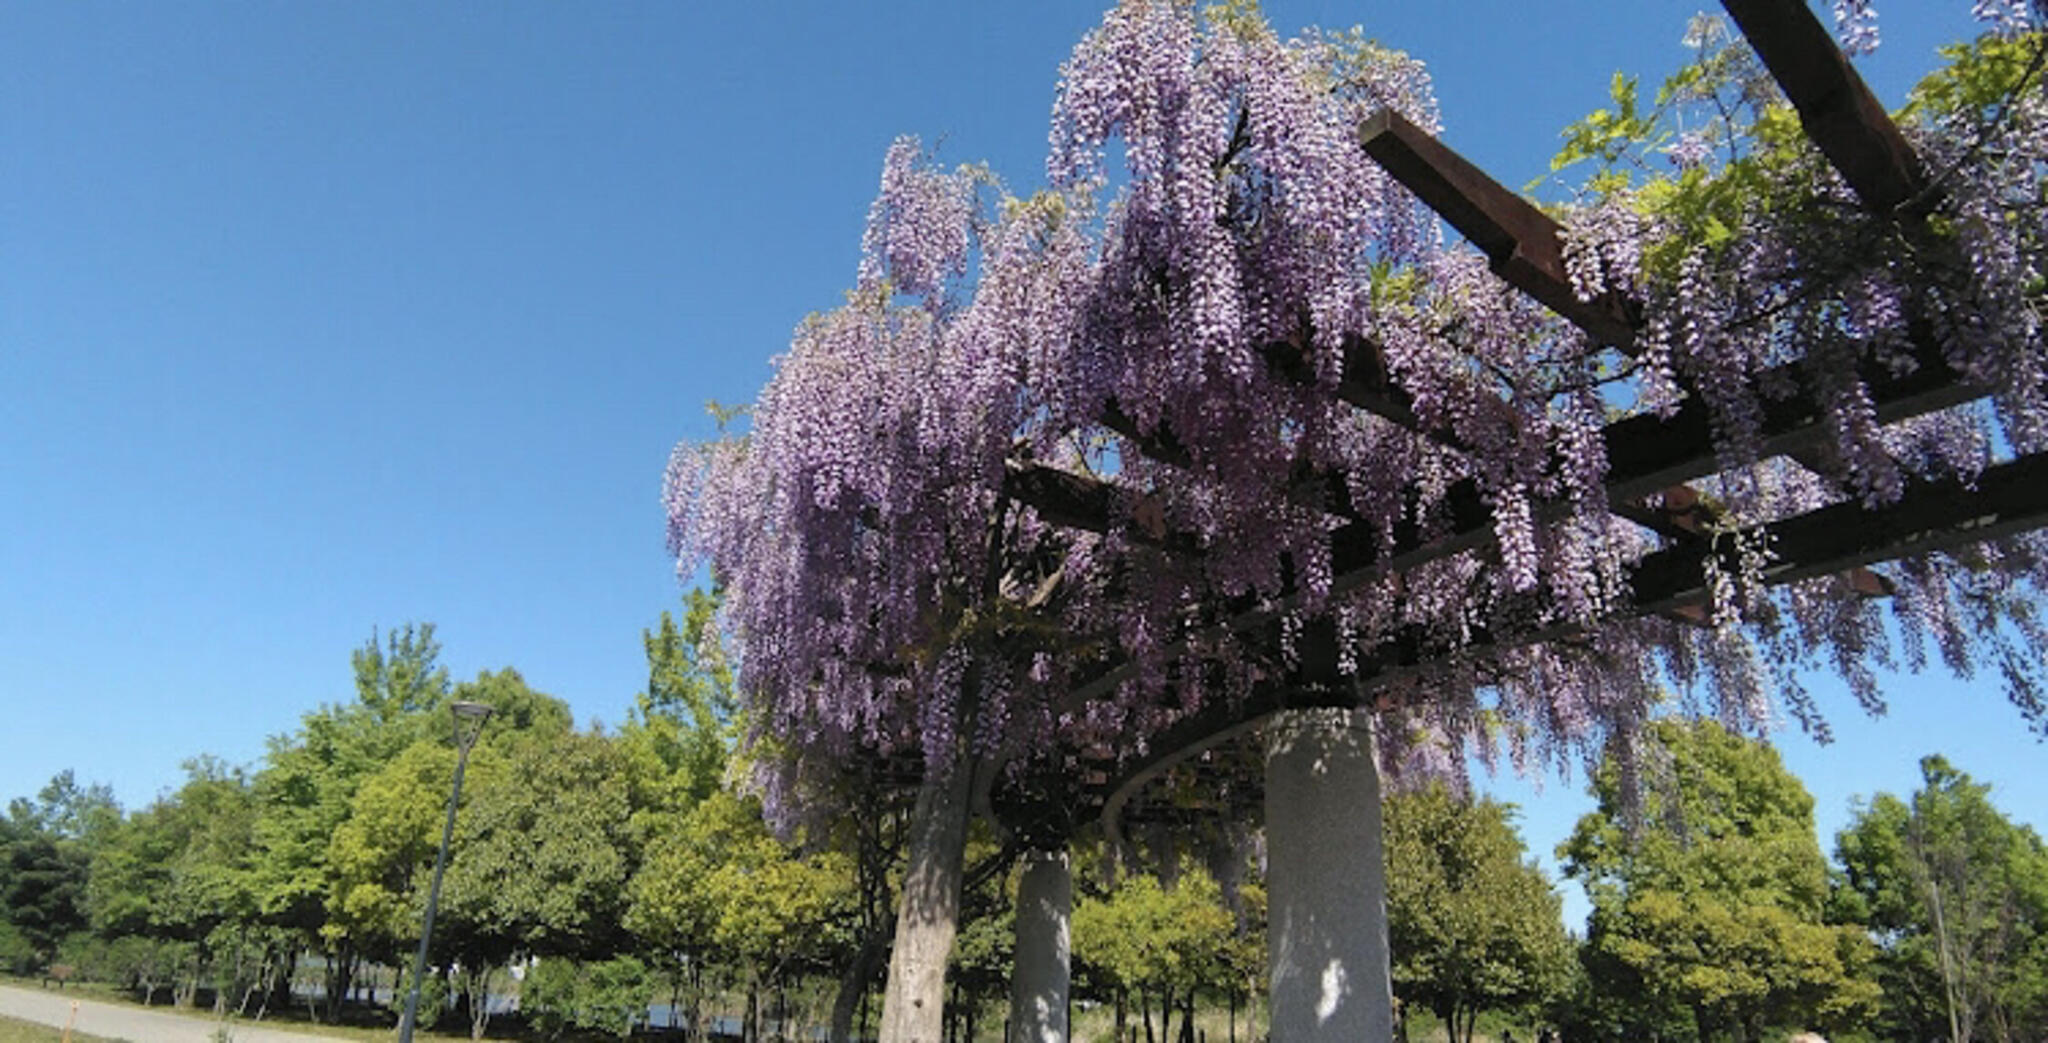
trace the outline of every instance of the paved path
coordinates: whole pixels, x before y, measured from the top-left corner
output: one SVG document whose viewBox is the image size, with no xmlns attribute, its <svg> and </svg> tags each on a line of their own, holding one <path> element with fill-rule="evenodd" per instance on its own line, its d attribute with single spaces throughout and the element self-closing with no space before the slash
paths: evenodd
<svg viewBox="0 0 2048 1043">
<path fill-rule="evenodd" d="M 70 1016 L 71 1003 L 77 998 L 78 1011 L 73 1026 L 79 1032 L 135 1043 L 209 1043 L 218 1024 L 213 1020 L 79 998 L 69 990 L 22 988 L 0 985 L 0 1014 L 62 1028 Z M 303 1034 L 262 1027 L 250 1022 L 231 1022 L 229 1026 L 234 1043 L 336 1043 L 334 1037 Z"/>
</svg>

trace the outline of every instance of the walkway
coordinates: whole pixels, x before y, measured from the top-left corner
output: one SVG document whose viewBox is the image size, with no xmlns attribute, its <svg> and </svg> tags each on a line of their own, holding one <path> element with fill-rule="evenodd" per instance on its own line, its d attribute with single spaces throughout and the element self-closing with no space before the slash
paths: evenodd
<svg viewBox="0 0 2048 1043">
<path fill-rule="evenodd" d="M 79 1032 L 136 1043 L 210 1043 L 219 1024 L 213 1020 L 79 998 L 74 993 L 57 989 L 22 988 L 0 985 L 0 1014 L 62 1028 L 70 1014 L 71 1003 L 76 999 L 78 1009 L 73 1026 Z M 233 1043 L 335 1043 L 334 1037 L 289 1032 L 264 1027 L 252 1022 L 230 1022 Z"/>
</svg>

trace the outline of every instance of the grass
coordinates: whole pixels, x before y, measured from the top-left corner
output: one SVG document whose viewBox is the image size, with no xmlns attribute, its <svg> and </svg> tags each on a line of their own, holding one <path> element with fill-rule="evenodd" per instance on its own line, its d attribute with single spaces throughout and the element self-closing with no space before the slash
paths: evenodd
<svg viewBox="0 0 2048 1043">
<path fill-rule="evenodd" d="M 1107 1005 L 1096 1005 L 1085 1009 L 1075 1008 L 1071 1037 L 1077 1043 L 1114 1043 L 1114 1010 Z M 1494 1043 L 1501 1038 L 1503 1030 L 1511 1031 L 1518 1042 L 1535 1039 L 1535 1028 L 1517 1019 L 1488 1011 L 1480 1017 L 1473 1043 Z M 1226 1008 L 1213 1002 L 1204 1002 L 1197 1010 L 1196 1025 L 1208 1043 L 1226 1043 L 1230 1038 L 1230 1017 Z M 1439 1021 L 1428 1011 L 1410 1011 L 1407 1037 L 1413 1043 L 1447 1043 L 1448 1037 Z M 1241 1006 L 1236 1017 L 1236 1040 L 1245 1043 L 1261 1037 L 1266 1027 L 1262 1012 L 1255 1023 Z M 1135 1032 L 1141 1043 L 1145 1038 L 1134 1006 L 1127 1014 L 1126 1033 Z M 994 1017 L 999 1031 L 1001 1015 L 999 1011 Z M 1174 1032 L 1178 1035 L 1178 1020 L 1176 1016 Z M 987 1038 L 1000 1040 L 999 1034 Z"/>
<path fill-rule="evenodd" d="M 0 1043 L 61 1043 L 64 1037 L 62 1030 L 31 1022 L 0 1016 Z M 74 1032 L 70 1036 L 72 1043 L 118 1043 L 103 1037 Z"/>
</svg>

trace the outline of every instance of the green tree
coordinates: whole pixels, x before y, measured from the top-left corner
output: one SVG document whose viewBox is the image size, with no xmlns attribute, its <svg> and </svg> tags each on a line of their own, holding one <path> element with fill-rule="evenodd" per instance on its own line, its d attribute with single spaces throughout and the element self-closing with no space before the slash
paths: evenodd
<svg viewBox="0 0 2048 1043">
<path fill-rule="evenodd" d="M 1423 1006 L 1436 1012 L 1453 1039 L 1470 1040 L 1479 1011 L 1526 1008 L 1549 1001 L 1566 986 L 1573 950 L 1562 923 L 1561 900 L 1540 868 L 1527 858 L 1512 819 L 1512 806 L 1484 799 L 1468 803 L 1436 785 L 1425 791 L 1388 796 L 1384 804 L 1388 921 L 1395 993 L 1405 1005 Z"/>
<path fill-rule="evenodd" d="M 360 787 L 418 739 L 446 735 L 447 725 L 442 709 L 449 694 L 447 671 L 438 664 L 439 647 L 431 624 L 407 625 L 380 638 L 376 633 L 351 656 L 356 696 L 353 702 L 323 706 L 303 716 L 298 731 L 271 739 L 264 768 L 254 781 L 258 806 L 252 874 L 253 891 L 266 923 L 293 932 L 324 951 L 327 969 L 325 1017 L 337 1020 L 358 959 L 351 933 L 329 922 L 330 909 L 338 903 L 337 874 L 329 859 L 337 832 L 349 818 Z"/>
<path fill-rule="evenodd" d="M 18 798 L 10 802 L 0 835 L 0 917 L 11 929 L 12 945 L 28 949 L 33 963 L 49 964 L 67 937 L 88 927 L 86 892 L 93 853 L 121 823 L 121 811 L 108 786 L 80 784 L 68 768 L 52 778 L 33 800 Z"/>
<path fill-rule="evenodd" d="M 121 809 L 110 788 L 103 784 L 80 785 L 71 769 L 64 769 L 39 791 L 34 801 L 18 798 L 10 803 L 9 816 L 29 831 L 45 833 L 56 839 L 85 843 L 88 847 L 121 821 Z"/>
<path fill-rule="evenodd" d="M 1236 940 L 1235 922 L 1214 879 L 1200 867 L 1184 866 L 1170 888 L 1151 875 L 1133 874 L 1104 897 L 1082 896 L 1072 915 L 1072 948 L 1074 959 L 1089 977 L 1108 987 L 1115 995 L 1120 1016 L 1128 997 L 1135 996 L 1147 1040 L 1154 1040 L 1151 1013 L 1155 999 L 1161 1015 L 1158 1039 L 1169 1038 L 1170 1011 L 1178 1008 L 1190 1014 L 1192 993 L 1230 976 Z"/>
<path fill-rule="evenodd" d="M 438 709 L 449 697 L 451 683 L 448 671 L 437 662 L 441 646 L 435 640 L 433 623 L 407 624 L 386 634 L 382 647 L 374 630 L 369 642 L 351 654 L 359 703 L 380 721 L 393 721 Z"/>
<path fill-rule="evenodd" d="M 657 948 L 695 952 L 699 959 L 731 967 L 747 993 L 747 1030 L 750 1040 L 758 1031 L 759 998 L 783 986 L 794 972 L 821 967 L 821 955 L 842 948 L 854 904 L 854 870 L 848 856 L 831 850 L 807 854 L 780 841 L 767 829 L 757 800 L 717 791 L 684 816 L 678 831 L 655 842 L 631 885 L 628 926 Z"/>
<path fill-rule="evenodd" d="M 16 838 L 9 846 L 4 864 L 0 864 L 0 909 L 15 932 L 25 941 L 37 964 L 48 965 L 55 957 L 61 941 L 86 927 L 88 922 L 84 907 L 84 893 L 90 865 L 85 852 L 48 834 L 39 832 Z"/>
<path fill-rule="evenodd" d="M 1824 924 L 1828 872 L 1815 835 L 1810 795 L 1768 746 L 1731 733 L 1715 723 L 1666 720 L 1649 726 L 1648 771 L 1654 780 L 1640 797 L 1642 818 L 1655 825 L 1631 831 L 1620 766 L 1611 761 L 1596 771 L 1591 788 L 1599 803 L 1559 851 L 1567 875 L 1585 881 L 1594 908 L 1585 955 L 1594 984 L 1634 1013 L 1635 1031 L 1756 1040 L 1766 1027 L 1804 1020 L 1821 1029 L 1857 1022 L 1873 1010 L 1879 991 L 1870 977 L 1871 945 L 1858 929 Z"/>
<path fill-rule="evenodd" d="M 439 846 L 456 758 L 450 721 L 444 712 L 420 711 L 390 723 L 398 733 L 418 736 L 382 766 L 361 781 L 323 856 L 326 889 L 321 934 L 332 950 L 360 953 L 384 963 L 402 964 L 418 937 L 433 864 Z M 463 880 L 471 825 L 480 802 L 521 803 L 528 809 L 553 799 L 587 802 L 557 767 L 584 765 L 564 703 L 529 687 L 515 670 L 486 671 L 451 693 L 461 699 L 489 703 L 496 710 L 470 758 L 458 821 L 465 826 L 451 852 L 450 881 Z M 498 915 L 476 904 L 453 916 L 435 931 L 443 954 L 465 951 L 475 991 L 488 986 L 486 973 L 521 945 L 516 930 Z M 493 841 L 498 852 L 526 845 L 554 852 L 582 841 L 574 828 L 556 822 L 562 833 L 544 838 L 532 833 Z M 499 880 L 488 887 L 531 894 L 515 880 Z M 487 887 L 471 882 L 467 893 L 480 895 Z"/>
<path fill-rule="evenodd" d="M 426 884 L 437 851 L 455 760 L 454 751 L 427 741 L 409 746 L 390 763 L 360 784 L 349 814 L 334 832 L 325 859 L 332 875 L 323 934 L 337 948 L 347 948 L 387 964 L 398 965 L 409 943 L 417 940 Z M 481 789 L 500 766 L 486 749 L 471 757 L 469 773 Z M 474 803 L 470 791 L 464 791 L 465 804 Z"/>
<path fill-rule="evenodd" d="M 503 768 L 483 776 L 459 819 L 436 931 L 439 949 L 460 964 L 473 1037 L 480 1038 L 486 1026 L 490 973 L 518 954 L 596 959 L 617 954 L 630 942 L 621 929 L 627 883 L 638 855 L 630 825 L 633 811 L 627 755 L 617 740 L 599 733 L 564 733 L 544 742 L 505 740 L 514 747 Z"/>
<path fill-rule="evenodd" d="M 93 859 L 86 900 L 94 928 L 104 937 L 138 936 L 164 944 L 151 951 L 132 945 L 123 950 L 128 957 L 144 958 L 142 969 L 157 977 L 167 945 L 183 954 L 185 974 L 176 998 L 188 1003 L 208 963 L 225 964 L 229 984 L 259 980 L 291 956 L 290 947 L 260 928 L 251 862 L 257 807 L 252 783 L 243 771 L 207 755 L 185 762 L 186 781 L 178 790 L 132 815 L 112 831 Z M 217 1001 L 224 1004 L 231 988 L 216 989 Z"/>
<path fill-rule="evenodd" d="M 655 779 L 661 790 L 642 801 L 646 806 L 682 810 L 695 806 L 722 785 L 729 756 L 737 738 L 734 676 L 716 628 L 717 597 L 695 588 L 685 596 L 685 616 L 680 626 L 669 612 L 663 611 L 657 629 L 642 634 L 649 671 L 647 690 L 638 696 L 622 736 L 628 745 L 660 766 Z"/>
<path fill-rule="evenodd" d="M 669 844 L 684 831 L 685 817 L 726 784 L 728 768 L 739 737 L 734 675 L 716 623 L 717 595 L 694 589 L 685 596 L 682 622 L 665 610 L 656 628 L 641 632 L 649 677 L 617 739 L 629 762 L 635 850 L 650 852 Z M 671 1006 L 694 1012 L 706 991 L 704 972 L 709 943 L 708 927 L 705 931 L 666 931 L 641 935 L 642 951 L 655 972 L 667 978 Z"/>
<path fill-rule="evenodd" d="M 1989 786 L 1976 782 L 1938 755 L 1920 761 L 1923 786 L 1906 801 L 1882 792 L 1858 810 L 1836 840 L 1848 912 L 1868 925 L 1883 954 L 1880 961 L 1885 994 L 1883 1028 L 1892 1038 L 2032 1040 L 2048 1034 L 2048 848 L 2031 828 L 2014 824 L 1990 802 Z"/>
<path fill-rule="evenodd" d="M 526 977 L 521 994 L 521 1008 L 548 1039 L 558 1038 L 569 1028 L 582 1028 L 627 1040 L 636 1024 L 645 1019 L 654 988 L 645 964 L 631 954 L 601 961 L 583 962 L 559 958 L 541 960 Z"/>
</svg>

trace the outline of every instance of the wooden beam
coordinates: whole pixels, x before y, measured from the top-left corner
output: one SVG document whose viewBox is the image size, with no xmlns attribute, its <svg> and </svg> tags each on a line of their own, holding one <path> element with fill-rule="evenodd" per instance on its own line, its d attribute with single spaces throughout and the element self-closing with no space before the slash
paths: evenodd
<svg viewBox="0 0 2048 1043">
<path fill-rule="evenodd" d="M 1412 396 L 1394 380 L 1380 346 L 1355 333 L 1345 335 L 1342 341 L 1341 369 L 1335 393 L 1340 400 L 1418 434 L 1441 440 L 1441 435 L 1424 429 L 1414 410 Z M 1269 366 L 1277 373 L 1298 384 L 1309 385 L 1316 383 L 1316 375 L 1301 343 L 1281 341 L 1266 346 L 1262 352 Z M 1305 342 L 1311 334 L 1305 332 L 1301 339 Z"/>
<path fill-rule="evenodd" d="M 1181 555 L 1196 556 L 1202 553 L 1202 540 L 1193 533 L 1170 529 L 1156 497 L 1029 460 L 1006 459 L 1002 494 L 1033 508 L 1044 520 L 1056 526 L 1105 534 L 1118 529 L 1138 542 Z"/>
<path fill-rule="evenodd" d="M 1117 509 L 1129 506 L 1119 498 L 1127 494 L 1108 483 L 1033 462 L 1014 459 L 1005 460 L 1003 495 L 1032 507 L 1044 519 L 1054 525 L 1099 533 L 1108 533 Z"/>
<path fill-rule="evenodd" d="M 1898 502 L 1874 509 L 1852 500 L 1765 525 L 1776 560 L 1764 570 L 1765 583 L 1775 585 L 1855 570 L 1872 563 L 1978 543 L 2048 526 L 2048 452 L 1987 468 L 1971 487 L 1955 481 L 1912 482 Z M 1648 556 L 1633 570 L 1634 611 L 1653 612 L 1665 605 L 1705 599 L 1704 565 L 1709 549 L 1702 547 L 1671 548 Z M 1719 548 L 1724 567 L 1738 568 L 1731 546 Z"/>
<path fill-rule="evenodd" d="M 1193 456 L 1164 421 L 1149 430 L 1142 428 L 1138 421 L 1123 410 L 1120 404 L 1113 398 L 1105 402 L 1100 418 L 1103 425 L 1128 440 L 1148 458 L 1184 469 L 1193 466 Z"/>
<path fill-rule="evenodd" d="M 1559 225 L 1544 213 L 1391 109 L 1384 109 L 1365 120 L 1359 129 L 1359 142 L 1370 157 L 1488 256 L 1492 270 L 1514 287 L 1556 312 L 1599 342 L 1625 348 L 1634 342 L 1635 324 L 1613 298 L 1579 301 L 1563 268 Z"/>
<path fill-rule="evenodd" d="M 1609 424 L 1601 432 L 1609 464 L 1607 487 L 1611 503 L 1626 504 L 1718 471 L 1712 426 L 1706 404 L 1696 395 L 1686 398 L 1670 418 L 1644 413 Z M 1989 393 L 1989 389 L 1972 383 L 1948 363 L 1929 331 L 1915 331 L 1914 369 L 1901 375 L 1877 364 L 1866 365 L 1858 375 L 1866 384 L 1879 424 L 1888 424 L 1972 401 Z M 1782 399 L 1766 398 L 1761 401 L 1761 457 L 1795 454 L 1824 443 L 1828 437 L 1821 404 L 1804 394 Z M 1793 362 L 1756 374 L 1756 385 L 1810 387 L 1802 362 Z"/>
<path fill-rule="evenodd" d="M 1779 558 L 1763 577 L 1772 585 L 1843 572 L 1856 587 L 1861 566 L 1919 553 L 1958 547 L 2048 526 L 2048 452 L 1986 469 L 1971 489 L 1950 481 L 1914 483 L 1898 503 L 1874 510 L 1855 502 L 1834 505 L 1765 526 Z M 1090 787 L 1109 816 L 1118 813 L 1147 782 L 1189 757 L 1248 732 L 1281 710 L 1304 707 L 1356 708 L 1372 698 L 1371 686 L 1437 658 L 1428 634 L 1415 629 L 1360 653 L 1358 674 L 1346 678 L 1335 671 L 1334 629 L 1327 620 L 1311 620 L 1296 640 L 1301 670 L 1291 678 L 1258 684 L 1242 702 L 1214 701 L 1151 737 L 1142 753 L 1126 759 L 1102 785 Z M 1634 596 L 1625 614 L 1649 614 L 1704 602 L 1703 568 L 1711 546 L 1701 541 L 1650 554 L 1631 571 Z M 1568 637 L 1575 628 L 1556 626 L 1506 636 L 1480 630 L 1458 652 Z"/>
<path fill-rule="evenodd" d="M 1898 210 L 1924 212 L 1933 202 L 1920 160 L 1851 63 L 1803 0 L 1723 0 L 1723 6 L 1798 111 L 1804 131 L 1869 209 L 1883 214 Z"/>
</svg>

